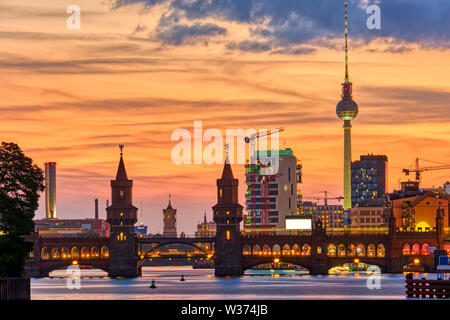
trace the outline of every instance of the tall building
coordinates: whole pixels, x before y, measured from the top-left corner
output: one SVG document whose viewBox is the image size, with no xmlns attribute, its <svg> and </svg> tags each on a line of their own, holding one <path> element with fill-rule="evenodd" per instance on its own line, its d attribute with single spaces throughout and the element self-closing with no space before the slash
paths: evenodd
<svg viewBox="0 0 450 320">
<path fill-rule="evenodd" d="M 383 206 L 384 196 L 387 192 L 388 178 L 388 169 L 387 165 L 388 161 L 387 156 L 383 155 L 374 155 L 370 154 L 366 155 L 360 156 L 360 160 L 352 162 L 351 166 L 352 180 L 351 178 L 352 194 L 352 207 L 361 206 Z"/>
<path fill-rule="evenodd" d="M 177 237 L 176 224 L 176 214 L 177 210 L 172 207 L 171 202 L 171 197 L 169 194 L 169 201 L 168 205 L 166 209 L 163 209 L 163 235 L 167 237 Z"/>
<path fill-rule="evenodd" d="M 46 219 L 57 219 L 56 208 L 56 162 L 45 162 L 45 193 L 46 215 Z"/>
<path fill-rule="evenodd" d="M 348 49 L 348 26 L 347 5 L 347 1 L 345 1 L 345 80 L 342 86 L 342 100 L 336 105 L 336 112 L 339 118 L 344 121 L 344 175 L 343 173 L 344 181 L 344 210 L 350 209 L 352 204 L 351 195 L 351 125 L 351 121 L 358 115 L 358 107 L 352 98 L 352 84 L 349 79 Z"/>
<path fill-rule="evenodd" d="M 297 160 L 290 148 L 282 150 L 278 150 L 279 160 L 279 167 L 278 172 L 273 175 L 262 175 L 261 172 L 264 167 L 259 160 L 261 155 L 266 155 L 271 158 L 273 151 L 256 151 L 254 164 L 246 164 L 246 181 L 247 185 L 246 196 L 246 209 L 247 213 L 244 218 L 244 230 L 247 231 L 266 229 L 285 229 L 285 216 L 297 214 L 297 183 L 301 176 L 301 165 L 298 165 Z"/>
</svg>

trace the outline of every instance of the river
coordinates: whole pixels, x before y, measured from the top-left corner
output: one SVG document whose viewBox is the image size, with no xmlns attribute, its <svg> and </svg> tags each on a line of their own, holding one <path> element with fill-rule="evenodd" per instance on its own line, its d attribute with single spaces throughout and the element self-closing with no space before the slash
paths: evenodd
<svg viewBox="0 0 450 320">
<path fill-rule="evenodd" d="M 154 300 L 158 299 L 169 300 L 201 300 L 216 299 L 220 300 L 235 299 L 383 299 L 405 299 L 405 276 L 401 274 L 394 275 L 386 274 L 380 275 L 380 289 L 370 289 L 366 286 L 369 275 L 364 273 L 343 275 L 313 276 L 296 271 L 247 270 L 244 276 L 237 278 L 220 278 L 214 277 L 214 269 L 193 269 L 189 266 L 184 267 L 143 267 L 143 277 L 132 279 L 112 279 L 107 277 L 105 273 L 99 270 L 82 270 L 80 281 L 80 289 L 68 289 L 67 282 L 71 283 L 66 270 L 53 271 L 48 278 L 32 279 L 31 284 L 31 298 L 37 300 L 75 300 L 79 299 L 96 300 L 116 300 L 135 299 Z M 150 289 L 151 281 L 155 281 L 156 288 Z M 180 281 L 181 275 L 185 277 L 185 281 Z"/>
</svg>

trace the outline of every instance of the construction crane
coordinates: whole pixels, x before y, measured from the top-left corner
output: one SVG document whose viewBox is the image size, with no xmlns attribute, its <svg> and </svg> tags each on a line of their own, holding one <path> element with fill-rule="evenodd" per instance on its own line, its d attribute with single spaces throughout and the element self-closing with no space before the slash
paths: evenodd
<svg viewBox="0 0 450 320">
<path fill-rule="evenodd" d="M 273 134 L 278 133 L 284 131 L 284 127 L 282 127 L 268 131 L 261 132 L 255 133 L 251 135 L 244 138 L 245 143 L 249 144 L 250 148 L 249 149 L 249 159 L 251 156 L 251 154 L 255 149 L 256 140 L 262 137 L 269 136 Z M 247 164 L 249 161 L 250 160 L 247 160 Z"/>
<path fill-rule="evenodd" d="M 253 142 L 255 140 L 261 137 L 268 136 L 272 134 L 277 133 L 284 131 L 284 127 L 282 127 L 268 131 L 255 133 L 249 136 L 244 138 L 244 141 L 247 143 Z"/>
<path fill-rule="evenodd" d="M 409 176 L 410 172 L 415 172 L 415 177 L 416 181 L 421 182 L 421 173 L 425 171 L 438 170 L 450 169 L 450 165 L 448 164 L 444 164 L 439 162 L 416 158 L 415 160 L 414 169 L 403 169 L 402 172 Z M 419 164 L 419 160 L 425 161 L 433 163 L 440 164 L 439 166 L 434 166 L 420 167 Z"/>
<path fill-rule="evenodd" d="M 343 196 L 333 197 L 328 197 L 328 191 L 322 191 L 311 194 L 311 195 L 319 193 L 324 193 L 324 196 L 322 197 L 312 197 L 310 198 L 319 201 L 323 199 L 324 201 L 324 205 L 327 206 L 328 204 L 328 200 L 338 200 L 339 202 L 345 198 Z M 308 198 L 307 196 L 306 198 Z"/>
</svg>

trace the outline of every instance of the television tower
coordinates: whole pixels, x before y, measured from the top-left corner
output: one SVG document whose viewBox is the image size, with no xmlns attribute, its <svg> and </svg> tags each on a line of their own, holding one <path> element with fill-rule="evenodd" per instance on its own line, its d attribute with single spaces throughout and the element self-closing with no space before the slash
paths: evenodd
<svg viewBox="0 0 450 320">
<path fill-rule="evenodd" d="M 358 115 L 358 106 L 352 99 L 352 84 L 349 79 L 348 47 L 348 24 L 347 1 L 345 1 L 345 80 L 342 86 L 342 100 L 336 105 L 336 112 L 339 118 L 344 121 L 344 179 L 344 210 L 351 208 L 352 201 L 351 200 L 351 121 Z"/>
</svg>

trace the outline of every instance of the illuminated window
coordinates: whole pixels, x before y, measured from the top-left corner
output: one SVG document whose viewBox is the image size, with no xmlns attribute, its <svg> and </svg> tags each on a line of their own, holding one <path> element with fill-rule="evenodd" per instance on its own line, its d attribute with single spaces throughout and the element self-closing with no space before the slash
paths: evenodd
<svg viewBox="0 0 450 320">
<path fill-rule="evenodd" d="M 118 240 L 121 241 L 126 241 L 126 234 L 125 236 L 123 232 L 120 232 L 120 233 L 117 237 Z"/>
<path fill-rule="evenodd" d="M 226 240 L 228 240 L 229 241 L 231 237 L 230 232 L 231 231 L 226 231 Z"/>
<path fill-rule="evenodd" d="M 411 253 L 410 249 L 410 245 L 407 243 L 406 242 L 403 246 L 403 255 L 410 255 Z"/>
<path fill-rule="evenodd" d="M 123 200 L 124 198 L 124 191 L 122 190 L 120 190 L 120 200 Z"/>
<path fill-rule="evenodd" d="M 419 255 L 420 253 L 420 245 L 416 243 L 415 243 L 412 248 L 411 254 L 414 255 Z"/>
<path fill-rule="evenodd" d="M 384 244 L 378 244 L 377 249 L 377 257 L 381 258 L 385 257 L 385 248 Z"/>
<path fill-rule="evenodd" d="M 331 257 L 332 257 L 336 256 L 336 246 L 333 244 L 329 244 L 327 251 L 327 255 Z"/>
<path fill-rule="evenodd" d="M 429 245 L 426 243 L 425 242 L 422 246 L 422 255 L 427 255 L 431 254 L 429 252 Z"/>
<path fill-rule="evenodd" d="M 222 193 L 223 195 L 222 189 L 219 189 L 219 197 L 222 198 Z"/>
</svg>

